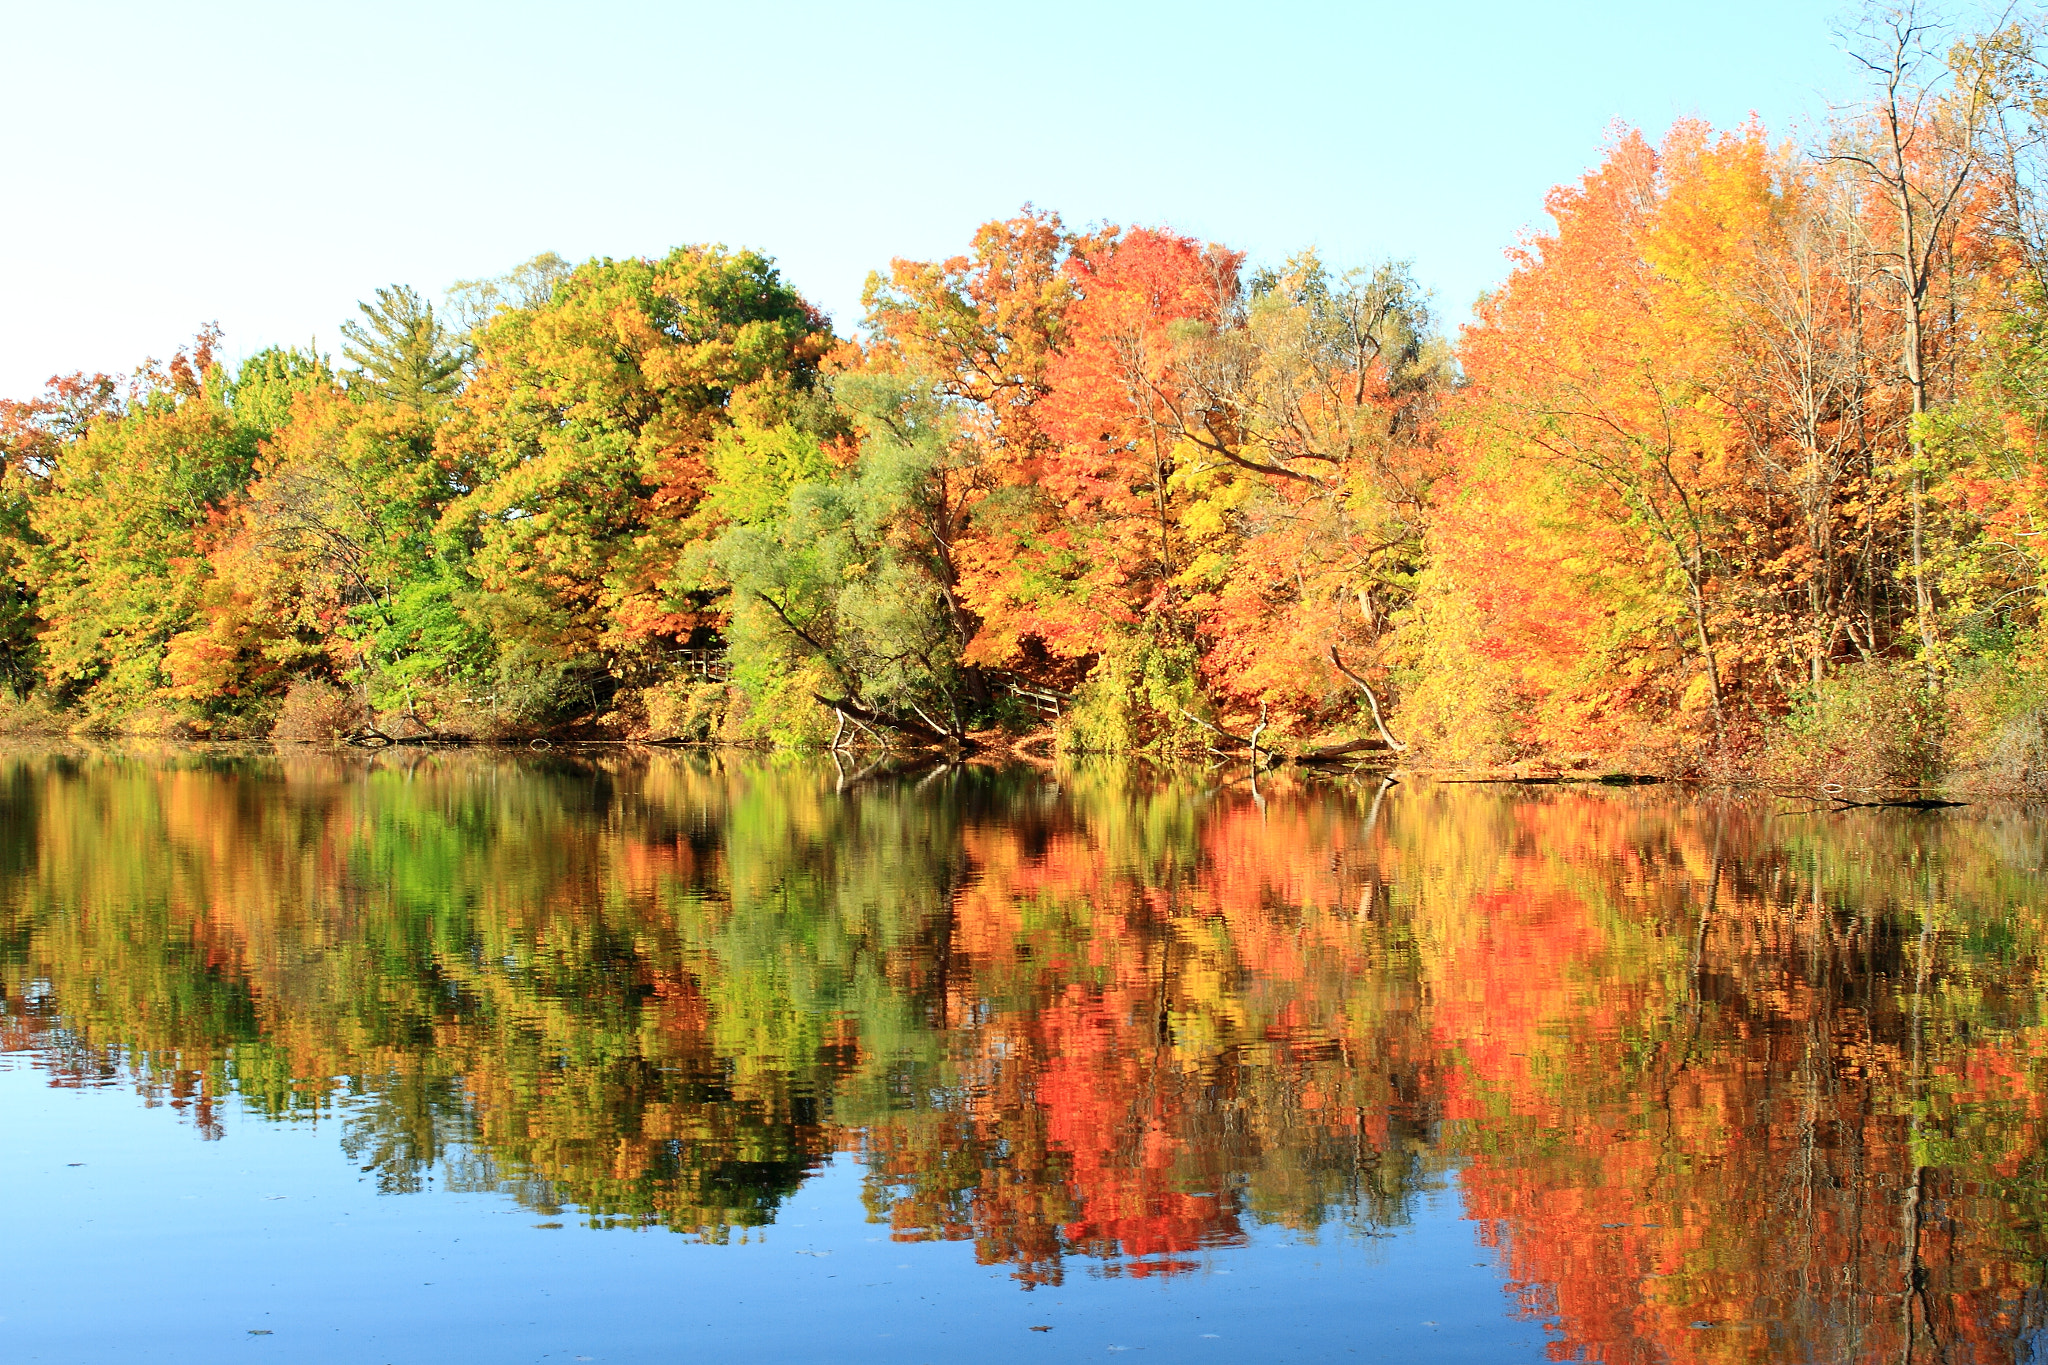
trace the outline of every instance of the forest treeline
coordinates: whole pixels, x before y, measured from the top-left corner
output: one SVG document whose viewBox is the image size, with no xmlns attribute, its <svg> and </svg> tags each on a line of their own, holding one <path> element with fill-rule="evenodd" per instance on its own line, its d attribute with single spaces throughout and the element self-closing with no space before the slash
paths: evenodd
<svg viewBox="0 0 2048 1365">
<path fill-rule="evenodd" d="M 405 286 L 380 289 L 345 332 L 341 359 L 280 347 L 225 365 L 215 332 L 127 377 L 73 375 L 1 410 L 0 660 L 17 724 L 317 740 L 373 723 L 386 733 L 962 745 L 1045 723 L 1080 751 L 1399 751 L 1412 763 L 1635 769 L 1879 786 L 1939 781 L 2015 789 L 2048 786 L 2048 661 L 2041 653 L 2048 364 L 2048 86 L 2037 19 L 1970 34 L 1904 13 L 1874 16 L 1853 43 L 1868 98 L 1802 140 L 1681 121 L 1658 143 L 1618 129 L 1598 166 L 1548 198 L 1549 219 L 1453 339 L 1403 263 L 1343 269 L 1308 251 L 1271 265 L 1161 227 L 1073 226 L 1037 208 L 983 226 L 957 258 L 897 262 L 869 279 L 860 336 L 840 337 L 758 252 L 689 245 L 659 259 L 535 260 L 432 301 Z"/>
</svg>

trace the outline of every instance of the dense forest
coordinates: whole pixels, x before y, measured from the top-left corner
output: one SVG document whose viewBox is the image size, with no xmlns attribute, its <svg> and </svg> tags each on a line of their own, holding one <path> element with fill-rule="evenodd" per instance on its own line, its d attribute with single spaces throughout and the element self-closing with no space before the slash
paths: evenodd
<svg viewBox="0 0 2048 1365">
<path fill-rule="evenodd" d="M 0 657 L 15 727 L 312 740 L 355 734 L 979 745 L 1048 725 L 1069 750 L 1330 756 L 1376 749 L 1421 764 L 1655 771 L 1857 785 L 2048 786 L 2048 663 L 2041 638 L 2048 403 L 2048 81 L 2036 20 L 1970 34 L 1906 17 L 1874 20 L 1849 45 L 1865 98 L 1802 138 L 1681 121 L 1658 142 L 1618 128 L 1596 167 L 1548 198 L 1550 225 L 1513 249 L 1509 274 L 1450 338 L 1404 263 L 1343 268 L 1308 251 L 1271 264 L 1160 227 L 1074 226 L 1039 208 L 984 225 L 952 260 L 895 262 L 869 279 L 859 335 L 843 338 L 757 251 L 686 245 L 659 259 L 532 260 L 501 278 L 457 283 L 438 304 L 408 286 L 381 288 L 345 328 L 342 358 L 278 347 L 226 365 L 216 331 L 126 377 L 74 374 L 0 408 Z"/>
</svg>

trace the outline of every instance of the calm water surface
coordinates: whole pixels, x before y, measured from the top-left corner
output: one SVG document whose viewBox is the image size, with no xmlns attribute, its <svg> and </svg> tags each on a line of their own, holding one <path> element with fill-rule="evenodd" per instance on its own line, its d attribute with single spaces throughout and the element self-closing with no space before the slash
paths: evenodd
<svg viewBox="0 0 2048 1365">
<path fill-rule="evenodd" d="M 1306 780 L 1248 787 L 1127 770 L 957 770 L 846 783 L 832 767 L 633 754 L 305 756 L 121 753 L 0 758 L 0 1336 L 8 1360 L 346 1362 L 793 1360 L 1058 1361 L 1136 1350 L 1179 1360 L 2032 1361 L 2048 1357 L 2048 1106 L 2048 818 L 2028 807 L 1822 813 L 1793 802 L 1626 790 Z"/>
</svg>

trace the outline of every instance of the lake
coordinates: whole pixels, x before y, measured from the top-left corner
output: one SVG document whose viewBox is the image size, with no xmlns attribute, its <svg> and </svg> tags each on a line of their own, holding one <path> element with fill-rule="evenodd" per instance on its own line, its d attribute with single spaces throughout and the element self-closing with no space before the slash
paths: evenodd
<svg viewBox="0 0 2048 1365">
<path fill-rule="evenodd" d="M 1810 801 L 1665 789 L 1268 777 L 1097 765 L 855 772 L 850 765 L 649 751 L 301 753 L 124 751 L 0 755 L 0 1339 L 17 1361 L 1064 1361 L 1135 1352 L 1178 1360 L 2031 1361 L 2048 1356 L 2048 909 L 2040 807 L 1837 811 Z"/>
</svg>

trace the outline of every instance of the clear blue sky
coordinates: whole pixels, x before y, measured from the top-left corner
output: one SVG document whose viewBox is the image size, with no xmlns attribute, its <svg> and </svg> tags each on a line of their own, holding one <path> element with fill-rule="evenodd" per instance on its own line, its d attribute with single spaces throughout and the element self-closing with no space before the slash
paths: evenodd
<svg viewBox="0 0 2048 1365">
<path fill-rule="evenodd" d="M 0 0 L 9 58 L 0 89 L 0 153 L 15 172 L 0 212 L 0 396 L 26 396 L 57 370 L 126 370 L 218 320 L 234 356 L 274 341 L 336 346 L 336 327 L 375 286 L 401 280 L 437 294 L 454 279 L 496 273 L 543 249 L 570 256 L 654 254 L 696 240 L 761 247 L 849 332 L 864 276 L 893 257 L 954 254 L 979 222 L 1035 201 L 1072 221 L 1166 224 L 1272 259 L 1312 243 L 1337 263 L 1405 256 L 1453 321 L 1503 272 L 1503 250 L 1540 217 L 1544 191 L 1594 162 L 1615 119 L 1659 132 L 1679 115 L 1732 125 L 1755 111 L 1776 132 L 1811 124 L 1855 85 L 1831 35 L 1839 0 L 1720 0 L 1708 6 L 1620 0 L 1578 4 L 975 4 L 415 3 L 109 4 Z"/>
</svg>

